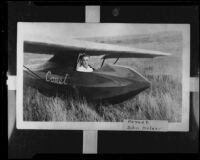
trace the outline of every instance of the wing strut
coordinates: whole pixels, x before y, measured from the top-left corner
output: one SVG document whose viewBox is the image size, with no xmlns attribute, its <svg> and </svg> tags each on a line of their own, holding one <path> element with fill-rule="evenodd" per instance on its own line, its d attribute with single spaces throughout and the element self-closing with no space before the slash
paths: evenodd
<svg viewBox="0 0 200 160">
<path fill-rule="evenodd" d="M 102 68 L 105 61 L 106 58 L 103 58 L 103 60 L 101 64 L 101 66 Z"/>
<path fill-rule="evenodd" d="M 116 64 L 119 59 L 119 56 L 114 63 L 112 64 Z"/>
<path fill-rule="evenodd" d="M 103 58 L 103 60 L 101 66 L 102 67 L 106 58 Z"/>
</svg>

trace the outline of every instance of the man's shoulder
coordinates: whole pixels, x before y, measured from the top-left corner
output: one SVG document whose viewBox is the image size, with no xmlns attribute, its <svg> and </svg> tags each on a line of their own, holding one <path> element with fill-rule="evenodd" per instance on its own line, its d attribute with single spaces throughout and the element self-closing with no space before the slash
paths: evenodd
<svg viewBox="0 0 200 160">
<path fill-rule="evenodd" d="M 88 72 L 92 72 L 94 70 L 92 68 L 88 66 L 88 68 L 87 69 L 82 66 L 78 67 L 77 66 L 77 71 Z"/>
<path fill-rule="evenodd" d="M 84 67 L 83 66 L 79 66 L 78 68 L 77 66 L 77 71 L 84 71 Z"/>
</svg>

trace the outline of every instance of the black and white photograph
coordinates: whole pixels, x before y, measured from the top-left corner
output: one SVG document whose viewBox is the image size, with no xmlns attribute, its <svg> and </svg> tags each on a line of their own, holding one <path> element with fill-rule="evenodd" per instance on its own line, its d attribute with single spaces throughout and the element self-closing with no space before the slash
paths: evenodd
<svg viewBox="0 0 200 160">
<path fill-rule="evenodd" d="M 190 24 L 161 24 L 117 23 L 61 23 L 39 22 L 18 22 L 17 29 L 17 127 L 20 129 L 63 129 L 116 130 L 126 130 L 125 124 L 132 120 L 135 121 L 150 121 L 160 123 L 165 122 L 168 131 L 189 131 L 189 91 L 190 57 Z"/>
</svg>

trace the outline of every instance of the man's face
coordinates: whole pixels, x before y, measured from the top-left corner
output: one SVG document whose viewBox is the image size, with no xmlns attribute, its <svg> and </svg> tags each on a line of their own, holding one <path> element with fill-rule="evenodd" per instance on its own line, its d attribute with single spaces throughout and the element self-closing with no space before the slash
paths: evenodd
<svg viewBox="0 0 200 160">
<path fill-rule="evenodd" d="M 89 57 L 85 56 L 85 58 L 84 56 L 82 60 L 82 64 L 86 69 L 88 67 L 89 61 Z"/>
</svg>

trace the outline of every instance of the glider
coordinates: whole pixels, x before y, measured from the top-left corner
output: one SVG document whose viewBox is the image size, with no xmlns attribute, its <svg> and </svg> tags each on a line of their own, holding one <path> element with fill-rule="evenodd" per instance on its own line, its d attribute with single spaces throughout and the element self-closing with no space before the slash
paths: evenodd
<svg viewBox="0 0 200 160">
<path fill-rule="evenodd" d="M 119 103 L 126 100 L 131 98 L 150 87 L 151 83 L 142 75 L 132 68 L 124 66 L 115 65 L 119 58 L 152 58 L 160 56 L 168 56 L 171 54 L 161 52 L 134 48 L 132 47 L 101 43 L 87 41 L 83 40 L 73 39 L 66 39 L 63 41 L 55 41 L 47 39 L 46 40 L 30 39 L 24 41 L 24 53 L 41 54 L 48 54 L 54 56 L 34 70 L 24 65 L 24 82 L 32 87 L 36 88 L 40 91 L 44 91 L 47 93 L 72 93 L 77 95 L 82 96 L 89 100 L 96 101 L 108 102 L 113 103 Z M 92 72 L 80 72 L 76 71 L 76 67 L 79 57 L 80 53 L 85 53 L 90 56 L 102 56 L 102 62 L 101 67 L 97 69 Z M 114 64 L 104 64 L 104 60 L 113 58 L 117 59 Z"/>
</svg>

